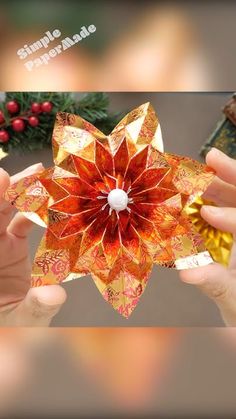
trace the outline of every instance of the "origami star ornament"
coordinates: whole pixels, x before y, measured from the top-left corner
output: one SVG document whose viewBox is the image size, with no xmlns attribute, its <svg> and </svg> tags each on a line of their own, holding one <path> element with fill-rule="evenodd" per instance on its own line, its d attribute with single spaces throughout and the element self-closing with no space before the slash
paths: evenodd
<svg viewBox="0 0 236 419">
<path fill-rule="evenodd" d="M 201 195 L 212 181 L 214 174 L 210 168 L 191 159 L 161 152 L 163 145 L 159 122 L 151 105 L 147 103 L 128 113 L 114 129 L 110 135 L 106 136 L 92 125 L 78 116 L 66 113 L 58 113 L 53 133 L 53 150 L 55 166 L 25 178 L 10 187 L 5 198 L 11 202 L 30 219 L 47 228 L 36 254 L 32 270 L 32 286 L 60 283 L 78 277 L 90 274 L 102 295 L 121 314 L 128 317 L 136 306 L 146 286 L 153 264 L 182 269 L 208 264 L 212 260 L 203 243 L 202 237 L 198 234 L 184 210 L 197 196 Z"/>
</svg>

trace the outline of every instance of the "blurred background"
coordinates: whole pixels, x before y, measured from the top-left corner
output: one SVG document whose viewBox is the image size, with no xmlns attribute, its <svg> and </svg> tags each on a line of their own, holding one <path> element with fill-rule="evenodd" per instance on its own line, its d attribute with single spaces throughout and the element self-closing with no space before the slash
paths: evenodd
<svg viewBox="0 0 236 419">
<path fill-rule="evenodd" d="M 215 304 L 193 286 L 182 283 L 176 270 L 159 267 L 155 267 L 152 273 L 145 291 L 136 308 L 128 320 L 115 312 L 111 305 L 105 302 L 97 289 L 90 276 L 68 282 L 63 284 L 68 294 L 68 299 L 59 313 L 54 319 L 52 325 L 57 326 L 157 326 L 165 327 L 189 326 L 219 326 L 224 325 Z M 127 112 L 147 101 L 151 102 L 155 109 L 159 118 L 162 130 L 165 150 L 169 152 L 192 157 L 203 162 L 199 155 L 199 150 L 208 137 L 215 128 L 216 124 L 221 117 L 221 109 L 230 97 L 230 93 L 108 93 L 109 101 L 109 111 L 114 112 Z M 1 161 L 1 166 L 11 174 L 15 173 L 37 162 L 42 162 L 46 168 L 52 165 L 52 152 L 50 147 L 26 153 L 12 152 Z M 30 246 L 32 258 L 37 248 L 44 230 L 36 225 L 30 237 Z M 83 97 L 81 94 L 76 94 L 77 98 Z"/>
<path fill-rule="evenodd" d="M 133 91 L 208 91 L 216 90 L 226 91 L 235 89 L 236 58 L 234 53 L 235 45 L 235 23 L 236 3 L 228 0 L 222 2 L 172 1 L 150 1 L 120 0 L 119 2 L 110 0 L 76 0 L 43 0 L 39 2 L 34 0 L 15 0 L 7 1 L 1 0 L 0 5 L 0 35 L 2 40 L 0 49 L 2 64 L 0 70 L 0 90 L 83 90 L 118 91 L 122 90 Z M 58 44 L 65 37 L 78 33 L 83 25 L 88 26 L 93 23 L 97 28 L 96 32 L 50 61 L 48 65 L 43 65 L 30 72 L 22 65 L 28 59 L 20 60 L 16 53 L 18 49 L 31 44 L 39 39 L 49 30 L 59 29 L 62 33 L 61 37 L 51 43 L 48 49 L 41 49 L 27 58 L 36 58 Z"/>
<path fill-rule="evenodd" d="M 236 380 L 236 331 L 232 329 L 194 329 L 114 328 L 96 329 L 92 328 L 74 329 L 15 329 L 13 334 L 7 330 L 1 330 L 0 341 L 0 417 L 29 418 L 63 418 L 155 418 L 234 418 L 236 410 L 235 390 Z"/>
</svg>

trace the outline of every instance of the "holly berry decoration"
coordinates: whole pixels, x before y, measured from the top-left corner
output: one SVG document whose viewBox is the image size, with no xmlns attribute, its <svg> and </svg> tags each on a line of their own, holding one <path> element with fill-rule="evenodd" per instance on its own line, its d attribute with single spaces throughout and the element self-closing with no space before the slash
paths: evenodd
<svg viewBox="0 0 236 419">
<path fill-rule="evenodd" d="M 42 112 L 46 113 L 50 113 L 53 107 L 52 102 L 48 101 L 41 103 L 37 102 L 33 102 L 30 106 L 30 110 L 25 113 L 21 115 L 19 114 L 20 110 L 20 104 L 15 100 L 11 100 L 6 103 L 6 108 L 10 115 L 18 114 L 18 116 L 11 117 L 10 122 L 11 128 L 16 132 L 23 132 L 27 128 L 27 124 L 32 127 L 37 127 L 39 124 L 39 119 L 37 115 Z M 8 131 L 4 128 L 7 127 L 5 117 L 3 111 L 0 110 L 0 123 L 4 129 L 0 130 L 0 143 L 5 143 L 9 141 L 10 137 Z"/>
<path fill-rule="evenodd" d="M 16 132 L 20 132 L 24 131 L 25 127 L 25 124 L 23 120 L 19 118 L 15 119 L 14 119 L 12 123 L 12 129 Z"/>
<path fill-rule="evenodd" d="M 46 101 L 41 104 L 41 108 L 42 112 L 49 113 L 52 111 L 53 105 L 50 101 Z"/>
<path fill-rule="evenodd" d="M 39 124 L 39 118 L 36 116 L 31 116 L 28 118 L 28 122 L 30 126 L 35 127 Z"/>
<path fill-rule="evenodd" d="M 6 107 L 9 113 L 11 114 L 15 114 L 19 112 L 20 108 L 20 107 L 17 101 L 13 100 L 8 102 L 7 101 Z"/>
<path fill-rule="evenodd" d="M 1 111 L 0 112 L 0 124 L 4 123 L 5 121 L 4 113 Z"/>
<path fill-rule="evenodd" d="M 8 132 L 4 129 L 0 130 L 0 143 L 4 143 L 8 142 L 10 137 Z"/>
<path fill-rule="evenodd" d="M 37 114 L 41 112 L 42 111 L 41 106 L 41 104 L 37 102 L 33 102 L 31 105 L 31 110 L 32 112 Z"/>
</svg>

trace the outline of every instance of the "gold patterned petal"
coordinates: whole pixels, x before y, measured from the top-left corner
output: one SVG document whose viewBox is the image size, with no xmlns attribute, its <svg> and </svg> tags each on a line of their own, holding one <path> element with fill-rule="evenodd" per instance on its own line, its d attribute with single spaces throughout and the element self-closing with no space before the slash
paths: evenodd
<svg viewBox="0 0 236 419">
<path fill-rule="evenodd" d="M 149 103 L 144 104 L 133 110 L 124 117 L 113 130 L 109 137 L 109 140 L 112 151 L 115 152 L 124 138 L 126 138 L 128 142 L 134 145 L 136 150 L 140 150 L 147 145 L 152 144 L 154 148 L 158 149 L 163 151 L 163 143 L 160 125 L 152 105 L 148 102 Z"/>
</svg>

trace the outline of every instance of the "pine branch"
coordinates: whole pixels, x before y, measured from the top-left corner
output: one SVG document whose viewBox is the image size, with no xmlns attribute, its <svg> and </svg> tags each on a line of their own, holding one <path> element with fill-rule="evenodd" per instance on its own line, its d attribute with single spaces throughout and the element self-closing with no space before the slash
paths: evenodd
<svg viewBox="0 0 236 419">
<path fill-rule="evenodd" d="M 7 92 L 6 97 L 4 102 L 0 103 L 0 108 L 4 114 L 8 132 L 10 136 L 10 140 L 6 143 L 0 144 L 0 147 L 6 152 L 17 150 L 22 152 L 40 149 L 51 144 L 51 138 L 55 120 L 55 116 L 58 111 L 63 111 L 77 114 L 90 122 L 106 134 L 110 133 L 121 117 L 119 114 L 110 114 L 108 110 L 109 104 L 109 97 L 104 93 L 86 93 L 80 100 L 76 100 L 73 93 L 37 92 Z M 6 110 L 6 103 L 12 100 L 18 101 L 20 108 L 19 118 L 23 114 L 30 110 L 31 105 L 34 101 L 41 103 L 45 101 L 49 101 L 53 103 L 53 110 L 49 113 L 42 113 L 38 115 L 40 122 L 37 127 L 31 127 L 29 124 L 23 132 L 15 132 L 10 125 L 10 116 Z"/>
</svg>

